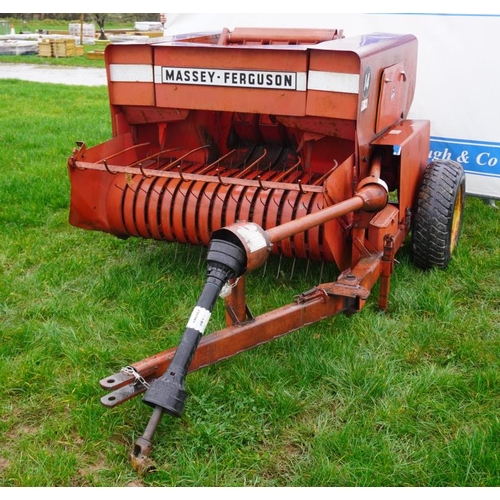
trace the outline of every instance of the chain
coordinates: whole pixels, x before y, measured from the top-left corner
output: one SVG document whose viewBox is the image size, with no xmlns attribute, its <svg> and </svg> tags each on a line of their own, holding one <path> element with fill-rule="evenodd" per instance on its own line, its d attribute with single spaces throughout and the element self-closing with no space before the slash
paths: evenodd
<svg viewBox="0 0 500 500">
<path fill-rule="evenodd" d="M 121 372 L 128 374 L 128 375 L 132 375 L 135 379 L 134 385 L 138 383 L 141 383 L 146 389 L 149 388 L 150 384 L 144 379 L 134 367 L 130 366 L 126 366 L 121 369 Z"/>
</svg>

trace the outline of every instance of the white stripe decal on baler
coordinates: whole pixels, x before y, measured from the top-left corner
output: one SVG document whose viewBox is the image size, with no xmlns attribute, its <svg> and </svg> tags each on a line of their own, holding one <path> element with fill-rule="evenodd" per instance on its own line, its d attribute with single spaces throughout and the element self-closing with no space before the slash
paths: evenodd
<svg viewBox="0 0 500 500">
<path fill-rule="evenodd" d="M 308 90 L 317 90 L 333 92 L 337 92 L 355 94 L 359 94 L 360 74 L 354 74 L 330 72 L 310 70 L 308 74 Z"/>
<path fill-rule="evenodd" d="M 110 64 L 109 69 L 111 82 L 134 82 L 153 83 L 153 69 L 151 65 L 143 64 Z"/>
<path fill-rule="evenodd" d="M 359 94 L 359 86 L 360 76 L 356 74 L 341 73 L 310 70 L 308 73 L 307 89 L 334 92 L 338 92 L 355 94 Z M 113 64 L 109 65 L 110 75 L 111 82 L 133 82 L 162 83 L 162 67 L 142 64 Z M 305 73 L 296 73 L 297 79 L 296 90 L 300 91 L 305 90 L 305 81 L 306 77 Z"/>
</svg>

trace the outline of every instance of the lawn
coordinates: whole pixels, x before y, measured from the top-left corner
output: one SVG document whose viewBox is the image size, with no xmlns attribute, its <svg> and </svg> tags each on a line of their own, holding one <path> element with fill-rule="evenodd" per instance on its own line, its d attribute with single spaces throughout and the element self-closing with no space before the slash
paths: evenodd
<svg viewBox="0 0 500 500">
<path fill-rule="evenodd" d="M 57 66 L 66 66 L 89 67 L 104 68 L 105 64 L 103 59 L 93 59 L 87 58 L 87 53 L 97 51 L 104 50 L 104 47 L 99 48 L 94 45 L 84 45 L 84 56 L 53 57 L 43 57 L 37 54 L 5 55 L 0 55 L 0 72 L 2 63 L 19 64 L 31 64 Z"/>
<path fill-rule="evenodd" d="M 500 486 L 500 211 L 473 197 L 467 197 L 461 242 L 448 269 L 424 273 L 413 266 L 407 245 L 400 252 L 392 280 L 388 311 L 381 313 L 377 307 L 377 286 L 361 314 L 331 318 L 188 376 L 188 399 L 182 419 L 163 417 L 155 437 L 153 455 L 158 471 L 140 478 L 128 461 L 133 443 L 143 432 L 152 410 L 137 398 L 111 410 L 101 406 L 99 380 L 126 365 L 176 345 L 204 282 L 204 249 L 141 239 L 119 240 L 109 235 L 76 229 L 68 224 L 69 190 L 66 162 L 77 140 L 91 146 L 111 137 L 107 89 L 0 80 L 0 166 L 0 407 L 0 486 Z M 336 279 L 337 270 L 303 263 L 281 262 L 273 258 L 265 268 L 248 277 L 248 302 L 255 314 L 291 302 L 294 296 L 315 286 L 321 273 L 324 281 Z M 222 303 L 218 303 L 206 332 L 223 326 Z"/>
</svg>

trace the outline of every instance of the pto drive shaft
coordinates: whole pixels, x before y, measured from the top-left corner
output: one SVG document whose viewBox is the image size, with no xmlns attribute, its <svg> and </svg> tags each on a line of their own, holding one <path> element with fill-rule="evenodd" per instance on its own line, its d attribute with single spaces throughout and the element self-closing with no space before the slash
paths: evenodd
<svg viewBox="0 0 500 500">
<path fill-rule="evenodd" d="M 246 270 L 247 257 L 245 249 L 237 243 L 220 239 L 212 239 L 207 253 L 207 279 L 202 292 L 192 313 L 177 349 L 168 369 L 163 375 L 152 382 L 145 394 L 143 401 L 155 409 L 146 429 L 143 435 L 136 441 L 133 452 L 133 462 L 148 456 L 152 446 L 152 437 L 164 411 L 173 416 L 181 416 L 187 396 L 185 388 L 185 379 L 190 364 L 210 317 L 216 302 L 224 285 L 231 279 L 240 277 Z"/>
</svg>

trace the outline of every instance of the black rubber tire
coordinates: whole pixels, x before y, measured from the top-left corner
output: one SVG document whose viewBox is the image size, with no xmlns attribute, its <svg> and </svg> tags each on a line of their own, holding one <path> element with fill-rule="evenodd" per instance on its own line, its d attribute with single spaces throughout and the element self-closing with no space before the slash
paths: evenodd
<svg viewBox="0 0 500 500">
<path fill-rule="evenodd" d="M 463 168 L 459 163 L 449 160 L 437 160 L 428 164 L 424 173 L 418 194 L 415 212 L 412 224 L 412 254 L 414 264 L 419 268 L 426 270 L 433 268 L 445 269 L 448 265 L 459 240 L 462 226 L 465 195 L 465 173 Z"/>
</svg>

